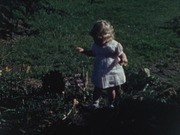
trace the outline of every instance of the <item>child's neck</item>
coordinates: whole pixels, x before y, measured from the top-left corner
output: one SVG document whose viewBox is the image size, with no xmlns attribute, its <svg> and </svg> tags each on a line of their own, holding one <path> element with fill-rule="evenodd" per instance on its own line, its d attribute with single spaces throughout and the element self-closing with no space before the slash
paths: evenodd
<svg viewBox="0 0 180 135">
<path fill-rule="evenodd" d="M 94 42 L 97 44 L 101 46 L 105 45 L 107 43 L 113 39 L 111 38 L 107 38 L 109 39 L 104 38 L 106 39 L 100 39 Z"/>
</svg>

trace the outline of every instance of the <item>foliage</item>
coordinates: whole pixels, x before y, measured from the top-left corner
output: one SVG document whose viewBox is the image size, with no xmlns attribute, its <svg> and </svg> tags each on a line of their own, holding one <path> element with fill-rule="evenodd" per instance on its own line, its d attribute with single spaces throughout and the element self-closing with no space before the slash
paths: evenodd
<svg viewBox="0 0 180 135">
<path fill-rule="evenodd" d="M 86 86 L 86 78 L 81 74 L 76 74 L 72 76 L 62 74 L 58 71 L 52 71 L 42 77 L 42 80 L 43 81 L 31 78 L 26 78 L 29 76 L 22 76 L 22 74 L 15 74 L 11 71 L 7 70 L 9 71 L 5 75 L 5 72 L 1 77 L 1 108 L 0 106 L 1 116 L 1 124 L 2 130 L 0 130 L 1 133 L 9 133 L 13 132 L 13 135 L 20 134 L 44 134 L 51 135 L 53 130 L 60 132 L 58 128 L 54 128 L 58 126 L 68 126 L 65 128 L 70 128 L 73 124 L 80 128 L 86 126 L 89 121 L 88 118 L 92 115 L 94 118 L 94 113 L 90 113 L 94 110 L 89 110 L 87 105 L 91 104 L 92 95 L 92 91 L 89 86 Z M 173 91 L 169 85 L 161 85 L 161 82 L 155 78 L 142 73 L 142 69 L 140 73 L 131 73 L 131 80 L 138 80 L 134 84 L 130 83 L 126 84 L 128 89 L 123 88 L 124 91 L 115 103 L 117 108 L 121 107 L 122 104 L 130 101 L 142 103 L 147 102 L 150 104 L 157 103 L 173 104 L 175 105 L 179 103 L 173 98 L 178 96 L 175 90 Z M 101 100 L 101 109 L 105 107 L 104 100 Z M 2 87 L 3 86 L 8 86 L 6 87 Z M 59 82 L 60 84 L 56 83 Z"/>
<path fill-rule="evenodd" d="M 58 81 L 63 79 L 65 88 L 63 90 L 55 89 L 58 87 L 49 87 L 57 84 L 54 82 L 47 83 L 46 79 L 42 79 L 43 83 L 39 80 L 31 78 L 27 78 L 21 75 L 23 74 L 15 74 L 11 72 L 13 71 L 8 71 L 8 73 L 2 75 L 0 79 L 1 79 L 1 86 L 8 86 L 6 87 L 1 87 L 1 104 L 0 108 L 1 114 L 1 127 L 0 134 L 4 134 L 13 132 L 13 135 L 20 134 L 39 134 L 46 128 L 52 125 L 55 121 L 66 119 L 67 117 L 71 117 L 71 109 L 75 103 L 76 98 L 83 102 L 84 101 L 84 97 L 88 98 L 88 93 L 84 91 L 85 89 L 84 81 L 80 75 L 71 76 L 67 76 L 63 78 L 59 78 L 58 72 L 51 72 L 42 78 L 52 79 L 51 75 Z M 49 89 L 45 89 L 46 84 Z M 6 85 L 3 84 L 6 83 Z"/>
</svg>

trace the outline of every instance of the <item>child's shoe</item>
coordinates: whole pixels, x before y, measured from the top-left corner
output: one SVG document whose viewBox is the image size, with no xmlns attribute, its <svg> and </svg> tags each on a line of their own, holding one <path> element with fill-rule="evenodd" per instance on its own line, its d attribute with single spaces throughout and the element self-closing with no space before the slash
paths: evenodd
<svg viewBox="0 0 180 135">
<path fill-rule="evenodd" d="M 95 109 L 99 108 L 99 103 L 95 103 L 92 105 Z"/>
<path fill-rule="evenodd" d="M 113 108 L 114 108 L 114 105 L 112 104 L 108 107 Z"/>
<path fill-rule="evenodd" d="M 99 105 L 99 101 L 96 101 L 91 105 L 90 106 L 91 109 L 96 109 L 100 107 Z"/>
</svg>

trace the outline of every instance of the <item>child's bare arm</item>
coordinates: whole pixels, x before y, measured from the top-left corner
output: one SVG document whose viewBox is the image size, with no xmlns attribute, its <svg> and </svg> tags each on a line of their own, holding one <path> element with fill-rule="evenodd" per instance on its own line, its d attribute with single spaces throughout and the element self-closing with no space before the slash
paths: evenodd
<svg viewBox="0 0 180 135">
<path fill-rule="evenodd" d="M 82 53 L 88 56 L 94 56 L 94 53 L 93 55 L 92 50 L 87 50 L 83 48 L 79 47 L 77 47 L 76 50 L 77 52 Z"/>
<path fill-rule="evenodd" d="M 84 51 L 84 48 L 78 47 L 77 46 L 75 50 L 80 53 Z"/>
</svg>

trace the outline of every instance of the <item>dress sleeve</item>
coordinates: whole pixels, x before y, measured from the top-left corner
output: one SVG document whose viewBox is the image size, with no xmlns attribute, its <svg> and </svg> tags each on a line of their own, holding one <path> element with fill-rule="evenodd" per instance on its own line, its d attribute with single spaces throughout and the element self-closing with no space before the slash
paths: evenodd
<svg viewBox="0 0 180 135">
<path fill-rule="evenodd" d="M 93 53 L 93 46 L 92 44 L 90 49 L 84 49 L 84 51 L 82 53 L 88 56 L 93 57 L 96 55 Z"/>
<path fill-rule="evenodd" d="M 93 50 L 87 49 L 85 49 L 82 53 L 88 56 L 92 56 L 93 58 L 94 55 L 92 51 Z"/>
<path fill-rule="evenodd" d="M 119 43 L 117 44 L 116 53 L 118 56 L 122 54 L 123 52 L 123 46 Z"/>
</svg>

